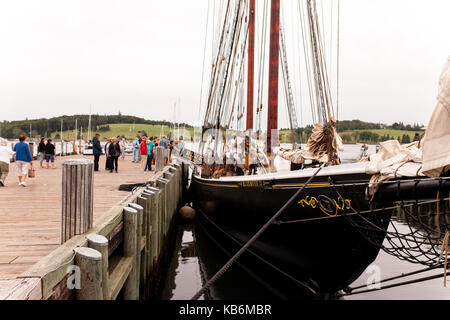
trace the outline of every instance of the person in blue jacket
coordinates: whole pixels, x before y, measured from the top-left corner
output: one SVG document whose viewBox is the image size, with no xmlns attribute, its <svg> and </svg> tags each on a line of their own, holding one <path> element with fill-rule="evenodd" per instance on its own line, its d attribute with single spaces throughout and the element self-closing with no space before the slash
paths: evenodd
<svg viewBox="0 0 450 320">
<path fill-rule="evenodd" d="M 26 180 L 28 176 L 28 172 L 31 167 L 32 169 L 32 158 L 29 147 L 29 143 L 25 143 L 26 137 L 25 135 L 19 135 L 19 143 L 15 144 L 14 148 L 14 152 L 16 152 L 16 156 L 15 159 L 18 171 L 19 185 L 25 187 L 27 186 Z"/>
<path fill-rule="evenodd" d="M 93 142 L 93 146 L 94 164 L 94 171 L 99 171 L 99 159 L 102 152 L 101 147 L 100 141 L 99 140 L 100 134 L 97 133 L 93 139 L 92 144 Z"/>
</svg>

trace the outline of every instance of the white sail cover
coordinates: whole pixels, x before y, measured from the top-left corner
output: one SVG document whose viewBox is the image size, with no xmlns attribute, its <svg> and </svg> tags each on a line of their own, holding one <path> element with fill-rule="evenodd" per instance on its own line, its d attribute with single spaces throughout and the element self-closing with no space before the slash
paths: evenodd
<svg viewBox="0 0 450 320">
<path fill-rule="evenodd" d="M 423 143 L 423 171 L 427 176 L 434 177 L 440 176 L 441 173 L 450 169 L 450 57 L 449 57 L 440 78 L 439 89 L 438 102 L 430 121 Z"/>
</svg>

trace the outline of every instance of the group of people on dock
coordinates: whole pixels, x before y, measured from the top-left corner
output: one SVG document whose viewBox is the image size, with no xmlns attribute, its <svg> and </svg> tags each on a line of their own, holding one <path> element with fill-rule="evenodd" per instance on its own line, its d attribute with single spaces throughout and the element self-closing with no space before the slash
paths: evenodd
<svg viewBox="0 0 450 320">
<path fill-rule="evenodd" d="M 40 142 L 38 146 L 38 151 L 40 159 L 40 167 L 44 169 L 43 163 L 45 159 L 46 163 L 46 168 L 49 169 L 49 165 L 51 161 L 52 168 L 55 169 L 55 146 L 52 142 L 52 139 L 48 139 L 45 143 L 45 138 L 41 138 Z"/>
<path fill-rule="evenodd" d="M 34 171 L 32 159 L 33 160 L 29 144 L 25 142 L 27 138 L 25 135 L 19 135 L 19 142 L 15 144 L 13 150 L 9 148 L 7 140 L 1 141 L 0 144 L 0 187 L 5 186 L 5 180 L 9 172 L 9 166 L 12 158 L 15 154 L 15 162 L 17 167 L 18 181 L 19 186 L 26 187 L 27 185 L 27 180 L 30 170 Z M 40 167 L 49 169 L 50 161 L 54 170 L 55 168 L 55 146 L 50 139 L 41 138 L 38 146 L 38 150 L 40 163 Z M 45 160 L 47 164 L 46 167 L 42 165 Z"/>
<path fill-rule="evenodd" d="M 181 144 L 177 141 L 169 141 L 165 135 L 161 138 L 154 137 L 140 136 L 138 134 L 132 144 L 132 163 L 141 163 L 144 172 L 148 172 L 152 171 L 152 167 L 155 163 L 156 146 L 164 147 L 164 166 L 170 161 L 170 156 L 174 148 L 179 148 Z M 106 158 L 105 170 L 109 170 L 112 174 L 113 171 L 118 172 L 118 159 L 125 160 L 125 152 L 127 144 L 126 139 L 119 136 L 115 138 L 108 138 L 103 150 L 102 149 L 100 141 L 100 134 L 97 133 L 93 139 L 94 171 L 99 171 L 99 160 L 104 151 Z"/>
<path fill-rule="evenodd" d="M 10 162 L 14 155 L 18 173 L 19 185 L 25 187 L 27 186 L 27 180 L 30 170 L 34 171 L 30 146 L 26 141 L 27 137 L 24 135 L 19 135 L 19 142 L 15 144 L 13 149 L 9 146 L 9 142 L 4 139 L 0 139 L 0 187 L 5 186 L 5 181 L 9 171 Z M 158 146 L 164 148 L 163 153 L 164 165 L 167 165 L 171 160 L 171 155 L 175 152 L 179 153 L 182 148 L 182 141 L 168 140 L 166 135 L 160 138 L 143 136 L 137 136 L 132 144 L 132 157 L 131 162 L 136 163 L 141 163 L 144 172 L 148 172 L 152 171 L 152 167 L 155 163 L 156 150 Z M 99 139 L 101 135 L 97 133 L 92 141 L 94 160 L 94 171 L 99 171 L 99 164 L 100 156 L 104 153 L 106 157 L 105 170 L 109 170 L 110 173 L 114 172 L 118 173 L 119 156 L 124 161 L 127 144 L 127 140 L 118 136 L 115 138 L 108 138 L 106 143 L 103 148 Z M 51 163 L 51 168 L 55 170 L 55 145 L 51 139 L 41 138 L 37 149 L 39 156 L 40 167 L 49 169 Z M 46 166 L 43 165 L 46 161 Z"/>
<path fill-rule="evenodd" d="M 125 158 L 125 153 L 126 141 L 124 138 L 120 139 L 120 136 L 113 138 L 108 138 L 106 143 L 104 147 L 104 151 L 106 158 L 105 166 L 105 170 L 109 170 L 111 174 L 113 172 L 118 173 L 118 160 L 120 156 L 123 161 Z M 100 134 L 97 133 L 93 139 L 93 144 L 94 166 L 94 171 L 99 172 L 99 159 L 103 152 L 99 138 Z"/>
</svg>

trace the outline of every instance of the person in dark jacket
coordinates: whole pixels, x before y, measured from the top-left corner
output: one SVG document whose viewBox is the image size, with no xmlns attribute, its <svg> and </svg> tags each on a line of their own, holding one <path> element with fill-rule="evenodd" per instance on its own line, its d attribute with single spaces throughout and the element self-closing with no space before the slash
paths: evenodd
<svg viewBox="0 0 450 320">
<path fill-rule="evenodd" d="M 47 169 L 49 168 L 49 164 L 50 160 L 52 164 L 52 168 L 55 169 L 55 163 L 54 165 L 55 157 L 55 145 L 52 144 L 52 140 L 50 139 L 49 138 L 45 147 L 45 153 L 46 157 Z"/>
<path fill-rule="evenodd" d="M 38 152 L 40 156 L 40 164 L 41 168 L 45 168 L 43 167 L 43 163 L 45 156 L 45 138 L 41 138 L 40 142 L 38 146 Z"/>
<path fill-rule="evenodd" d="M 93 139 L 93 146 L 94 164 L 94 171 L 99 171 L 99 159 L 102 152 L 101 147 L 100 141 L 99 140 L 100 134 L 97 133 Z"/>
<path fill-rule="evenodd" d="M 110 164 L 111 165 L 110 170 L 111 174 L 112 173 L 114 169 L 117 174 L 118 170 L 118 159 L 120 155 L 120 146 L 117 138 L 114 138 L 111 144 L 109 145 L 108 150 L 108 155 L 110 158 L 111 159 Z"/>
</svg>

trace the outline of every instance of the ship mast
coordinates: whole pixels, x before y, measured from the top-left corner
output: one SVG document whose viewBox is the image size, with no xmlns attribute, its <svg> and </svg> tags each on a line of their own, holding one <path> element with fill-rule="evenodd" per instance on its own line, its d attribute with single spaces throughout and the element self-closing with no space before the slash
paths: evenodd
<svg viewBox="0 0 450 320">
<path fill-rule="evenodd" d="M 255 0 L 249 0 L 249 11 L 248 50 L 248 70 L 247 93 L 247 116 L 246 129 L 249 130 L 253 129 L 253 117 L 254 95 L 254 62 L 255 40 Z"/>
<path fill-rule="evenodd" d="M 268 105 L 267 140 L 267 151 L 269 156 L 272 151 L 271 149 L 272 129 L 277 130 L 278 126 L 278 95 L 279 61 L 279 34 L 280 28 L 279 24 L 280 20 L 280 0 L 271 0 L 270 44 L 269 59 L 269 82 Z"/>
<path fill-rule="evenodd" d="M 248 70 L 247 93 L 247 113 L 246 128 L 249 135 L 253 127 L 253 117 L 254 95 L 254 62 L 255 40 L 255 0 L 249 0 L 249 14 L 248 37 Z M 249 154 L 250 150 L 249 141 L 250 137 L 246 135 L 245 160 L 245 168 L 248 169 L 249 167 Z"/>
</svg>

